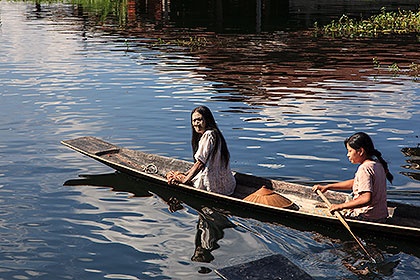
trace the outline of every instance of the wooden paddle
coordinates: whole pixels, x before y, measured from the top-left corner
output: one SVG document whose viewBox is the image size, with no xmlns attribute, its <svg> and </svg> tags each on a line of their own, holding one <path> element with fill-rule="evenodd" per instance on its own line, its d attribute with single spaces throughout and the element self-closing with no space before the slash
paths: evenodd
<svg viewBox="0 0 420 280">
<path fill-rule="evenodd" d="M 334 211 L 334 213 L 335 215 L 346 228 L 350 233 L 364 252 L 374 264 L 376 261 L 372 256 L 366 249 L 355 234 L 354 234 L 350 228 L 350 227 L 344 218 L 339 211 Z M 329 208 L 332 204 L 331 203 L 326 197 L 320 190 L 316 190 L 317 193 L 327 205 Z"/>
</svg>

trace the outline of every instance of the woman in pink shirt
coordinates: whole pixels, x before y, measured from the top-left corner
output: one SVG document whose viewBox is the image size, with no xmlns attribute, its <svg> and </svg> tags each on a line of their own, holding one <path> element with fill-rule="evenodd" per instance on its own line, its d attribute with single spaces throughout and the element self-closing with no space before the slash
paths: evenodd
<svg viewBox="0 0 420 280">
<path fill-rule="evenodd" d="M 345 190 L 352 190 L 354 196 L 352 200 L 339 204 L 334 204 L 328 209 L 332 212 L 346 209 L 350 209 L 345 216 L 358 219 L 380 222 L 385 221 L 388 215 L 387 200 L 386 179 L 392 182 L 393 178 L 392 174 L 388 171 L 388 164 L 382 157 L 381 153 L 375 149 L 371 138 L 365 133 L 359 132 L 346 139 L 344 143 L 348 151 L 347 156 L 350 162 L 356 164 L 360 164 L 355 175 L 354 179 L 326 185 L 314 185 L 313 191 L 319 190 L 324 192 L 330 189 Z"/>
</svg>

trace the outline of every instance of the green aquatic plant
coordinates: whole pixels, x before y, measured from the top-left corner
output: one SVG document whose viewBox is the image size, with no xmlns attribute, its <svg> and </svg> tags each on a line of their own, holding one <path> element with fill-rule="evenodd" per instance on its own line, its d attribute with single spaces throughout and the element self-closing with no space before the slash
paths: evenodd
<svg viewBox="0 0 420 280">
<path fill-rule="evenodd" d="M 401 70 L 397 63 L 393 63 L 392 65 L 387 68 L 392 72 L 394 76 L 397 76 L 400 72 Z"/>
<path fill-rule="evenodd" d="M 415 77 L 419 77 L 420 73 L 420 64 L 417 64 L 413 62 L 409 65 L 409 68 L 411 72 Z"/>
<path fill-rule="evenodd" d="M 190 38 L 186 40 L 182 40 L 180 39 L 176 40 L 176 43 L 181 46 L 194 47 L 202 47 L 207 45 L 208 43 L 207 39 L 204 37 L 188 37 Z"/>
<path fill-rule="evenodd" d="M 412 63 L 407 66 L 408 65 L 398 65 L 400 64 L 394 62 L 391 65 L 385 66 L 379 61 L 377 57 L 372 58 L 374 68 L 378 71 L 378 73 L 382 71 L 391 72 L 393 76 L 397 76 L 402 75 L 411 76 L 417 82 L 420 77 L 420 65 L 419 63 L 411 62 Z"/>
<path fill-rule="evenodd" d="M 378 69 L 382 66 L 381 65 L 378 59 L 376 58 L 378 57 L 374 57 L 373 60 L 374 67 Z"/>
<path fill-rule="evenodd" d="M 209 44 L 208 40 L 204 37 L 191 37 L 191 36 L 187 39 L 181 39 L 165 40 L 161 38 L 159 38 L 155 44 L 156 45 L 174 45 L 182 47 L 186 47 L 191 49 L 195 49 L 206 46 Z"/>
<path fill-rule="evenodd" d="M 314 35 L 316 36 L 320 35 L 334 38 L 341 37 L 355 38 L 360 37 L 374 37 L 386 34 L 407 34 L 411 33 L 416 34 L 420 34 L 420 10 L 416 12 L 411 11 L 399 10 L 395 12 L 387 12 L 385 8 L 382 8 L 380 14 L 372 16 L 367 19 L 356 20 L 344 15 L 337 21 L 334 20 L 330 23 L 320 28 L 316 22 L 314 25 Z"/>
</svg>

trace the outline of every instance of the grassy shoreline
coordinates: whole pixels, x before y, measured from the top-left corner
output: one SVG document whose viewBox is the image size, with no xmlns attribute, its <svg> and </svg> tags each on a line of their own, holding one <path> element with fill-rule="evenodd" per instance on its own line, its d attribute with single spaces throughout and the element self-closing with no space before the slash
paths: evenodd
<svg viewBox="0 0 420 280">
<path fill-rule="evenodd" d="M 344 38 L 376 37 L 381 35 L 396 34 L 420 34 L 420 10 L 416 12 L 411 11 L 399 10 L 395 12 L 387 12 L 385 8 L 382 8 L 380 14 L 372 16 L 367 19 L 355 20 L 350 18 L 346 15 L 344 15 L 337 21 L 334 20 L 330 23 L 322 27 L 318 26 L 316 21 L 314 25 L 314 31 L 315 36 L 323 36 L 335 38 Z"/>
</svg>

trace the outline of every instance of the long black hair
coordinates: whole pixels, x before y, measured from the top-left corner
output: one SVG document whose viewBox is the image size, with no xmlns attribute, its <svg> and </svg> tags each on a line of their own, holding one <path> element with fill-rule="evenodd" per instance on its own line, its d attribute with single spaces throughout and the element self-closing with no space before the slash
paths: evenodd
<svg viewBox="0 0 420 280">
<path fill-rule="evenodd" d="M 221 158 L 226 167 L 227 166 L 230 158 L 230 154 L 225 140 L 217 125 L 213 116 L 209 108 L 205 106 L 199 106 L 194 109 L 191 113 L 191 119 L 192 137 L 191 141 L 193 152 L 193 156 L 197 152 L 200 138 L 201 138 L 201 134 L 197 133 L 194 128 L 192 124 L 192 117 L 193 113 L 197 112 L 201 114 L 204 120 L 205 124 L 205 130 L 213 130 L 216 136 L 215 143 L 215 147 L 212 152 L 212 155 L 216 154 L 219 143 L 221 144 Z"/>
<path fill-rule="evenodd" d="M 375 148 L 372 140 L 369 135 L 363 132 L 359 132 L 354 134 L 348 138 L 344 141 L 345 146 L 347 147 L 347 145 L 356 150 L 361 149 L 359 148 L 364 148 L 365 151 L 368 157 L 371 158 L 374 156 L 377 158 L 382 165 L 384 169 L 386 174 L 386 177 L 392 184 L 393 176 L 389 171 L 387 162 L 382 158 L 382 153 L 375 149 Z"/>
</svg>

